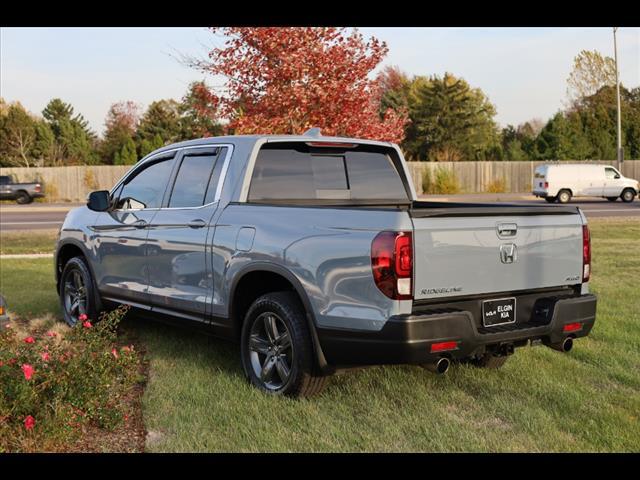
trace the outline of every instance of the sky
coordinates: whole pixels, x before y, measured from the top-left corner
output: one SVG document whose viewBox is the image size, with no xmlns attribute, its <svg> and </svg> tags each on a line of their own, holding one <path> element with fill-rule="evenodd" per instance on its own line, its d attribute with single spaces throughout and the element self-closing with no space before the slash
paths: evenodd
<svg viewBox="0 0 640 480">
<path fill-rule="evenodd" d="M 92 129 L 101 135 L 104 128 L 104 119 L 110 105 L 116 101 L 133 100 L 144 109 L 152 101 L 164 98 L 182 98 L 190 82 L 205 79 L 209 85 L 220 85 L 220 79 L 208 78 L 179 60 L 184 55 L 204 58 L 212 46 L 223 46 L 224 37 L 214 35 L 204 27 L 189 28 L 0 28 L 0 95 L 8 102 L 19 100 L 30 112 L 39 114 L 51 98 L 58 97 L 69 103 L 88 120 Z M 497 109 L 496 121 L 502 126 L 519 124 L 534 118 L 545 120 L 564 107 L 566 99 L 566 82 L 575 56 L 582 50 L 596 50 L 613 58 L 613 37 L 611 28 L 359 28 L 364 37 L 374 36 L 387 43 L 390 52 L 380 66 L 396 65 L 411 76 L 451 73 L 482 89 Z M 629 87 L 640 86 L 640 28 L 623 27 L 618 30 L 618 55 L 621 83 Z"/>
</svg>

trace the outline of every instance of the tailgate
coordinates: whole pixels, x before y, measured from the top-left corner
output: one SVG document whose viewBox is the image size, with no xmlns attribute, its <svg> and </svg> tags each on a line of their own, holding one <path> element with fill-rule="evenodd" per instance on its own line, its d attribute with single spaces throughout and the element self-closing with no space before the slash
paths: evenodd
<svg viewBox="0 0 640 480">
<path fill-rule="evenodd" d="M 458 208 L 448 205 L 442 209 L 432 208 L 414 208 L 411 212 L 414 229 L 414 296 L 415 300 L 484 294 L 490 294 L 578 284 L 582 282 L 582 218 L 577 208 L 573 207 L 483 206 L 462 206 Z"/>
</svg>

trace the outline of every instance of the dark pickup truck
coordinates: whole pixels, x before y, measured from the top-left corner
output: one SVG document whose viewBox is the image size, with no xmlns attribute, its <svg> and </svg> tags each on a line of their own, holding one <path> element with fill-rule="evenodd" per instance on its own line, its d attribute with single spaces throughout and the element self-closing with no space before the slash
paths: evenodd
<svg viewBox="0 0 640 480">
<path fill-rule="evenodd" d="M 32 202 L 34 198 L 43 197 L 44 193 L 42 184 L 37 182 L 29 183 L 16 183 L 15 178 L 11 175 L 0 176 L 0 200 L 9 199 L 13 199 L 19 204 L 27 204 Z"/>
</svg>

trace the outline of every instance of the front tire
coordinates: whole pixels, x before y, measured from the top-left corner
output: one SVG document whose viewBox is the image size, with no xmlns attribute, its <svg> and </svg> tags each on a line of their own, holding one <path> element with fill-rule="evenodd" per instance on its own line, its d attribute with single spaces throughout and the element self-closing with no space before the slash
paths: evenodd
<svg viewBox="0 0 640 480">
<path fill-rule="evenodd" d="M 566 190 L 562 190 L 558 193 L 557 198 L 559 203 L 564 204 L 569 203 L 570 199 L 571 200 L 572 196 L 570 191 L 565 189 Z"/>
<path fill-rule="evenodd" d="M 635 197 L 636 193 L 633 189 L 628 188 L 630 189 L 625 189 L 622 193 L 620 198 L 621 198 L 623 202 L 628 203 L 633 202 L 633 201 Z"/>
<path fill-rule="evenodd" d="M 60 279 L 59 294 L 64 321 L 70 326 L 75 326 L 78 322 L 81 315 L 86 315 L 88 320 L 95 321 L 97 317 L 97 311 L 95 303 L 95 289 L 91 274 L 87 265 L 83 258 L 79 257 L 72 257 L 65 265 Z"/>
<path fill-rule="evenodd" d="M 277 292 L 263 295 L 253 302 L 245 317 L 241 335 L 241 356 L 244 372 L 250 383 L 264 392 L 274 395 L 284 395 L 298 398 L 312 396 L 321 393 L 329 378 L 318 374 L 315 367 L 311 337 L 304 310 L 297 296 L 291 292 Z"/>
</svg>

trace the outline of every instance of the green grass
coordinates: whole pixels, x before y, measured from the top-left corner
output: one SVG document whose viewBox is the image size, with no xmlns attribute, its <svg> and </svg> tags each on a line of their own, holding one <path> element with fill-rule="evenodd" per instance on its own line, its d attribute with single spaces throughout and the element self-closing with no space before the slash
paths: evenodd
<svg viewBox="0 0 640 480">
<path fill-rule="evenodd" d="M 54 249 L 57 236 L 57 230 L 34 230 L 32 231 L 0 231 L 0 254 L 14 254 L 37 253 L 52 253 Z"/>
<path fill-rule="evenodd" d="M 196 333 L 147 322 L 129 322 L 146 346 L 151 372 L 143 402 L 145 423 L 155 440 L 147 446 L 153 451 L 636 451 L 640 450 L 640 239 L 640 222 L 595 221 L 591 221 L 593 241 L 593 275 L 591 288 L 599 297 L 597 322 L 589 338 L 577 340 L 572 352 L 564 355 L 544 347 L 518 349 L 501 371 L 487 371 L 456 365 L 444 376 L 436 376 L 415 366 L 377 367 L 334 377 L 321 397 L 302 401 L 268 397 L 248 385 L 242 375 L 237 347 Z M 2 290 L 15 313 L 50 311 L 58 314 L 50 259 L 25 261 L 1 260 Z M 27 288 L 18 286 L 18 279 L 32 278 Z"/>
</svg>

